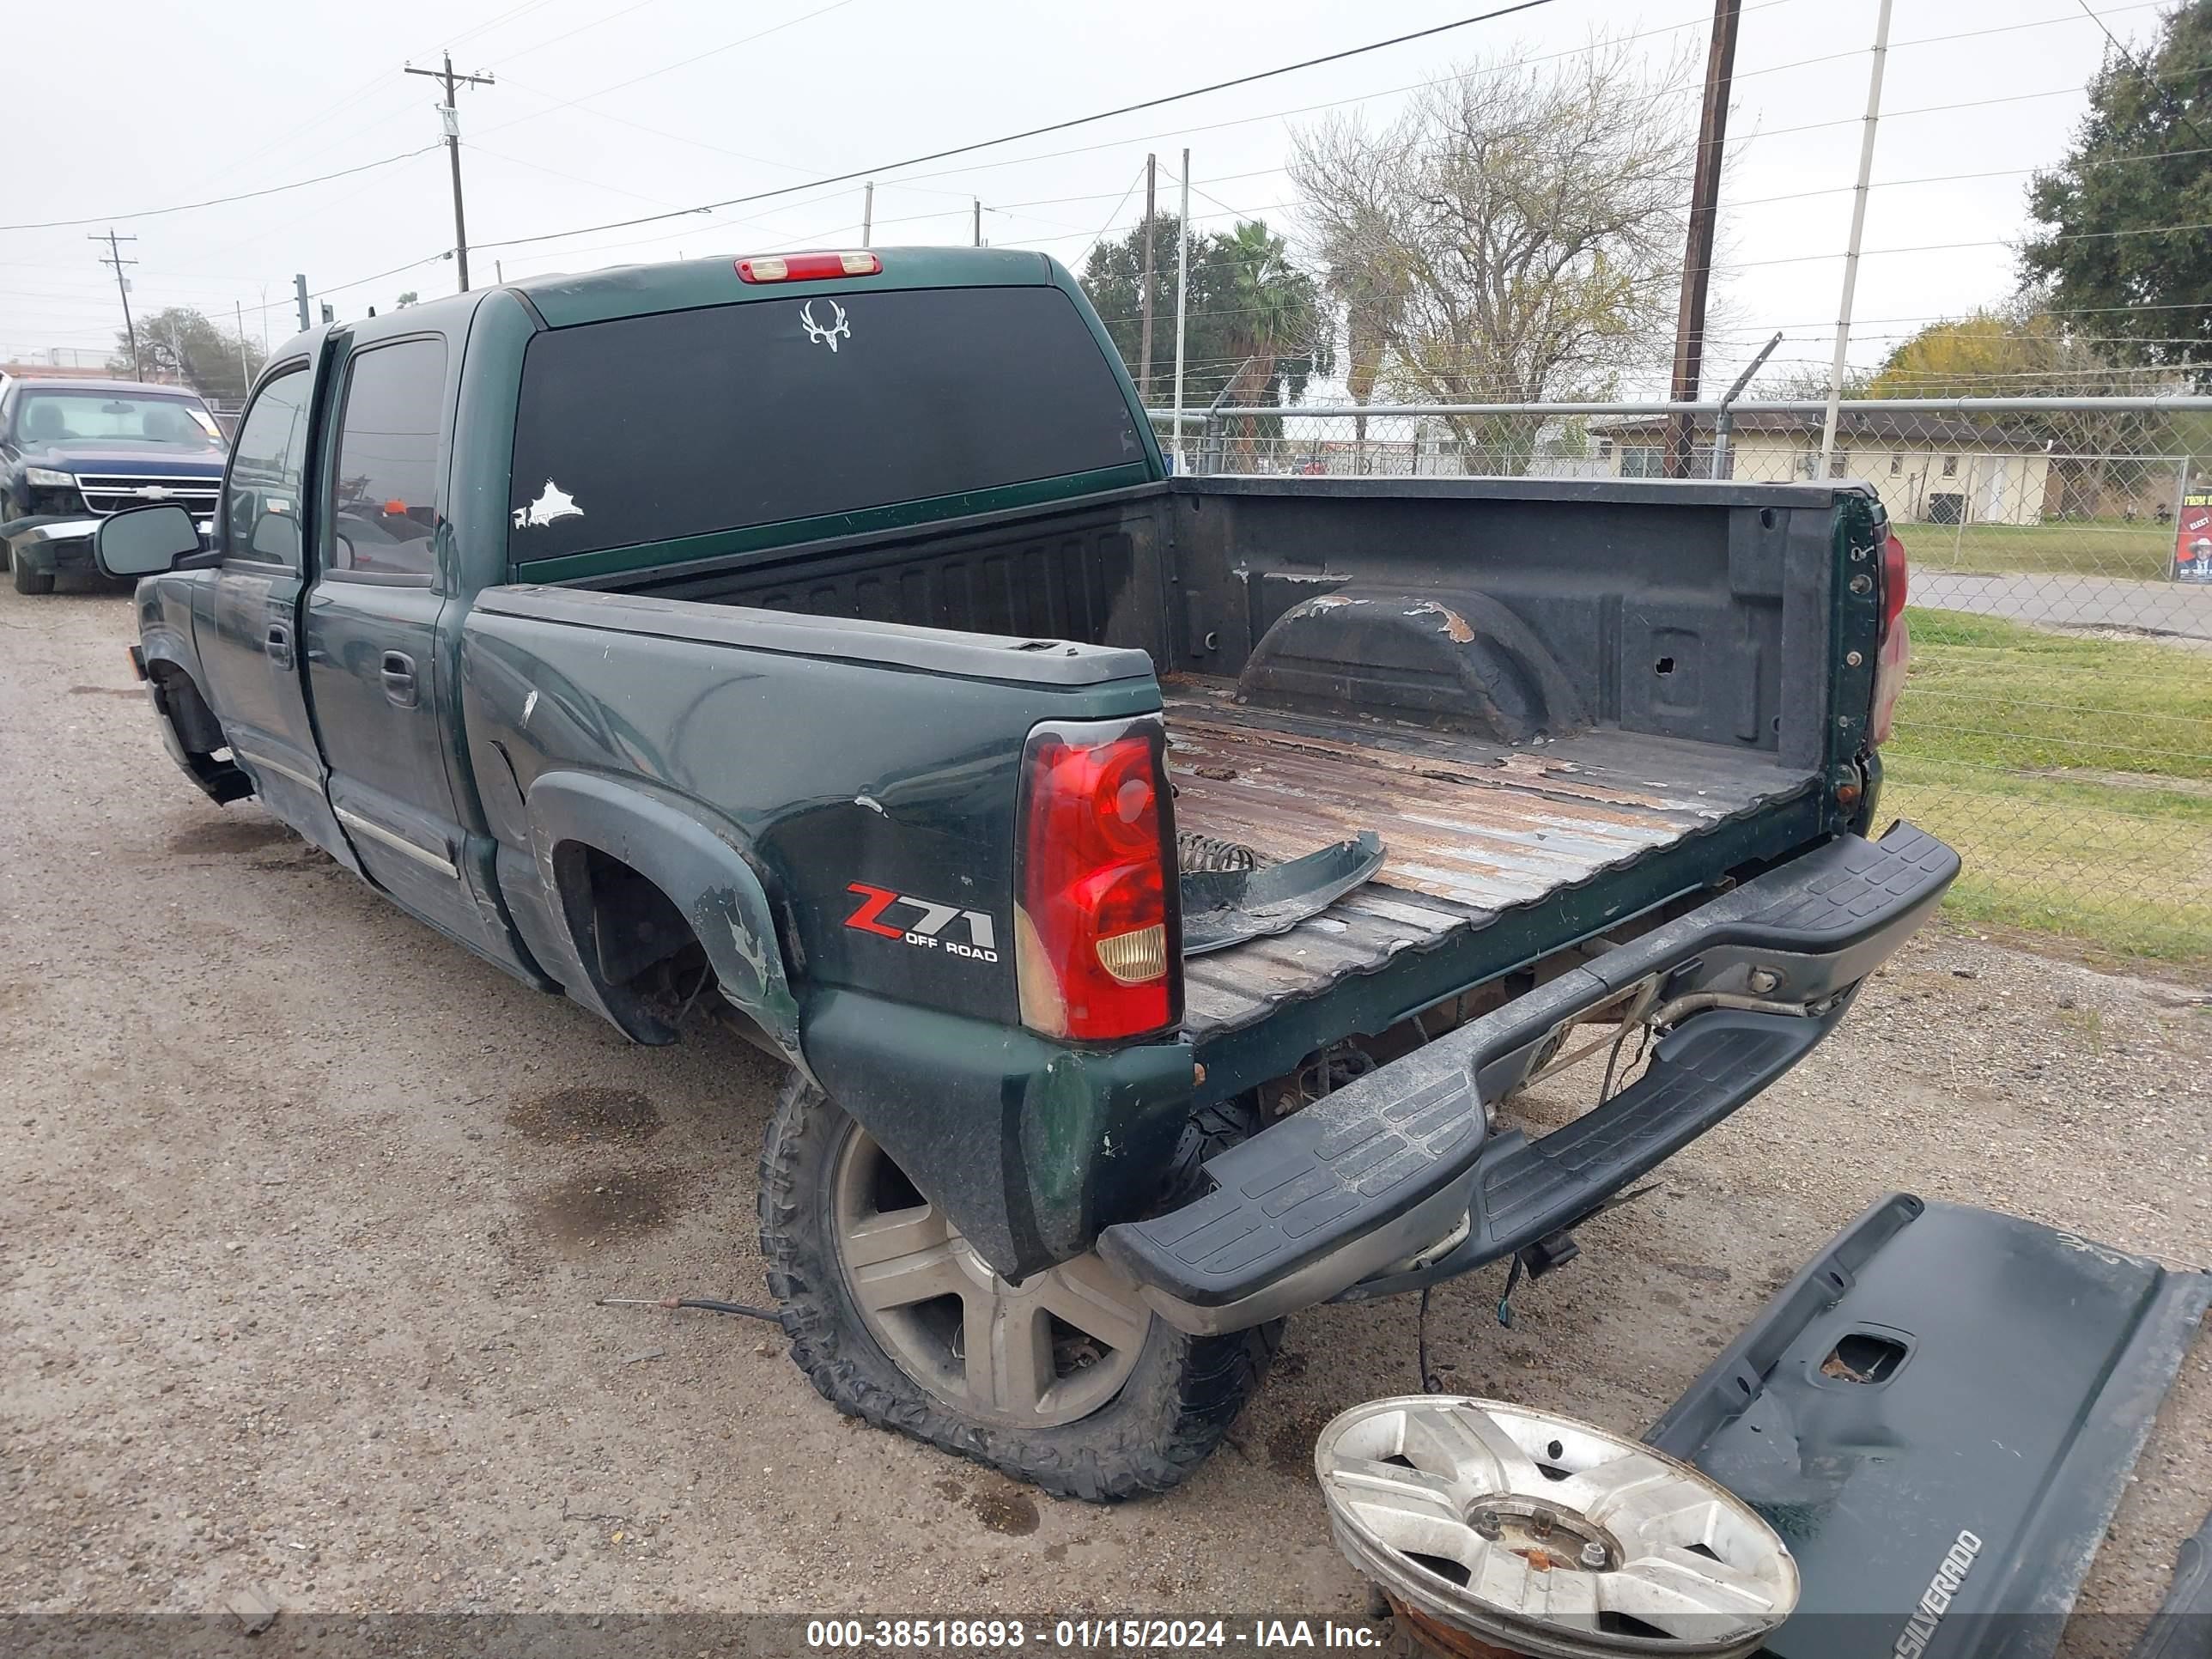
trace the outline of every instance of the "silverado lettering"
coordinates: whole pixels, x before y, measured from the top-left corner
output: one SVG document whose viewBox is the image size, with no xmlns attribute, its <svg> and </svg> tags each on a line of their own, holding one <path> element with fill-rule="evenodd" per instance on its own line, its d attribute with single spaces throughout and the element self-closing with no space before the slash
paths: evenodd
<svg viewBox="0 0 2212 1659">
<path fill-rule="evenodd" d="M 1893 1659 L 1919 1659 L 1974 1563 L 1983 1546 L 1980 1539 L 1970 1531 L 1961 1529 L 1894 1645 Z"/>
</svg>

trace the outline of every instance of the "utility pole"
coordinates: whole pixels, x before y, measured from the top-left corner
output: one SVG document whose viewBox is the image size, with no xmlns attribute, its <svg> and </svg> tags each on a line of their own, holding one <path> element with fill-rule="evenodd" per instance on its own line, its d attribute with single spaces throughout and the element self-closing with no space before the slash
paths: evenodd
<svg viewBox="0 0 2212 1659">
<path fill-rule="evenodd" d="M 1851 316 L 1873 157 L 1880 113 L 1881 96 L 1893 0 L 1881 0 L 1872 58 L 1869 98 L 1864 125 L 1827 401 L 1825 414 L 1820 467 L 1820 480 L 1827 477 L 1836 434 L 1841 387 L 1845 371 Z"/>
<path fill-rule="evenodd" d="M 241 399 L 252 390 L 252 376 L 248 362 L 247 344 L 242 319 L 242 302 L 234 301 L 234 315 L 238 342 L 241 378 Z"/>
<path fill-rule="evenodd" d="M 304 273 L 295 274 L 295 282 L 299 330 L 306 331 L 311 325 L 307 283 Z"/>
<path fill-rule="evenodd" d="M 87 240 L 106 242 L 111 251 L 108 257 L 100 259 L 100 263 L 112 265 L 115 270 L 125 325 L 133 379 L 140 378 L 141 373 L 135 330 L 128 300 L 129 284 L 124 274 L 124 265 L 138 263 L 136 259 L 126 259 L 120 256 L 118 244 L 122 240 L 137 240 L 136 235 L 118 237 L 112 229 L 103 234 L 91 234 Z"/>
<path fill-rule="evenodd" d="M 440 81 L 445 88 L 446 102 L 440 109 L 451 165 L 459 289 L 463 293 L 469 290 L 468 251 L 464 210 L 456 93 L 459 84 L 490 86 L 495 83 L 489 75 L 455 75 L 449 51 L 443 55 L 443 70 L 436 70 L 404 67 L 404 73 L 422 76 Z"/>
<path fill-rule="evenodd" d="M 1698 398 L 1711 270 L 1729 105 L 1741 0 L 1717 0 L 1705 83 L 1669 400 L 1689 403 Z M 1669 416 L 1665 474 L 1674 479 L 1691 477 L 1695 421 L 1688 415 Z"/>
<path fill-rule="evenodd" d="M 1139 376 L 1140 400 L 1150 403 L 1153 342 L 1155 264 L 1155 226 L 1156 155 L 1148 153 L 1146 173 L 1146 207 L 1144 229 L 1144 265 L 1140 306 L 1140 365 Z"/>
<path fill-rule="evenodd" d="M 980 198 L 974 198 L 973 222 L 974 223 L 972 246 L 979 248 L 982 246 L 981 234 L 981 209 Z"/>
<path fill-rule="evenodd" d="M 861 245 L 865 248 L 872 246 L 873 183 L 870 179 L 864 187 L 864 202 Z"/>
<path fill-rule="evenodd" d="M 1186 148 L 1182 152 L 1181 197 L 1177 278 L 1175 382 L 1173 400 L 1174 428 L 1172 438 L 1178 473 L 1186 471 L 1182 428 L 1186 358 L 1189 202 L 1190 151 Z"/>
</svg>

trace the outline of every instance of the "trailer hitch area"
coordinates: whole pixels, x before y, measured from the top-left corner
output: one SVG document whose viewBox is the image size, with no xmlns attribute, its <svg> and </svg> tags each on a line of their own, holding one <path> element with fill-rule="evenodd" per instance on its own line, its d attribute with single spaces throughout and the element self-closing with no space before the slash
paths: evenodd
<svg viewBox="0 0 2212 1659">
<path fill-rule="evenodd" d="M 1700 959 L 1675 969 L 1646 975 L 1606 1000 L 1562 1018 L 1530 1049 L 1525 1072 L 1502 1093 L 1516 1094 L 1601 1051 L 1610 1050 L 1607 1072 L 1594 1104 L 1602 1105 L 1628 1078 L 1619 1066 L 1628 1036 L 1641 1031 L 1647 1040 L 1638 1058 L 1648 1050 L 1649 1038 L 1666 1036 L 1694 1015 L 1717 1009 L 1808 1018 L 1828 1012 L 1844 993 L 1832 990 L 1817 996 L 1794 999 L 1787 994 L 1782 969 L 1754 967 L 1738 975 L 1725 967 L 1715 969 Z M 1613 1031 L 1567 1051 L 1568 1038 L 1579 1025 L 1613 1025 Z M 1482 1103 L 1494 1122 L 1498 1099 L 1486 1089 Z M 1746 990 L 1717 988 L 1723 977 L 1744 981 Z"/>
</svg>

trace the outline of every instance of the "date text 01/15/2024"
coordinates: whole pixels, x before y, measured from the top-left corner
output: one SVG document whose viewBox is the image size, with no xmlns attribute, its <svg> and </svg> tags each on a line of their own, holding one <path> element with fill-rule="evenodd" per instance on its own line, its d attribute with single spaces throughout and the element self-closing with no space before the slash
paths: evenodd
<svg viewBox="0 0 2212 1659">
<path fill-rule="evenodd" d="M 805 1629 L 809 1647 L 919 1651 L 1005 1652 L 1032 1647 L 1048 1650 L 1107 1652 L 1244 1647 L 1253 1649 L 1380 1649 L 1388 1638 L 1378 1626 L 1298 1619 L 1262 1619 L 1237 1623 L 1218 1619 L 1062 1619 L 1048 1625 L 1018 1619 L 812 1620 Z"/>
</svg>

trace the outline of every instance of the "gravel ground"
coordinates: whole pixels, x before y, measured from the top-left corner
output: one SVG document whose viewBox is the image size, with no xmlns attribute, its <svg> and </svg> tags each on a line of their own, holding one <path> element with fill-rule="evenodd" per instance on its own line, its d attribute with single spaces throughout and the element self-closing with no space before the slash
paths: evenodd
<svg viewBox="0 0 2212 1659">
<path fill-rule="evenodd" d="M 583 1011 L 520 987 L 408 918 L 249 805 L 216 810 L 174 773 L 126 669 L 131 607 L 114 592 L 0 593 L 0 1127 L 9 1146 L 0 1220 L 0 1608 L 210 1610 L 252 1583 L 291 1609 L 1165 1612 L 1237 1608 L 1357 1613 L 1362 1589 L 1330 1544 L 1309 1462 L 1314 1432 L 1345 1406 L 1414 1386 L 1411 1302 L 1323 1310 L 1293 1322 L 1280 1364 L 1224 1451 L 1177 1493 L 1110 1510 L 1054 1500 L 836 1415 L 793 1369 L 775 1332 L 744 1322 L 593 1305 L 602 1294 L 763 1296 L 754 1231 L 756 1159 L 775 1078 L 765 1060 L 717 1032 L 675 1049 L 633 1049 Z M 1583 1260 L 1520 1296 L 1511 1332 L 1490 1318 L 1501 1276 L 1483 1273 L 1438 1293 L 1432 1339 L 1452 1382 L 1640 1431 L 1801 1261 L 1874 1197 L 1892 1188 L 2002 1208 L 2185 1267 L 2212 1261 L 2212 1014 L 2193 988 L 2118 977 L 1955 933 L 1927 934 L 1892 964 L 1838 1036 L 1754 1106 L 1667 1165 L 1662 1192 L 1582 1231 Z M 2186 1365 L 2091 1580 L 2087 1607 L 2140 1615 L 2212 1491 L 2212 1342 Z"/>
</svg>

